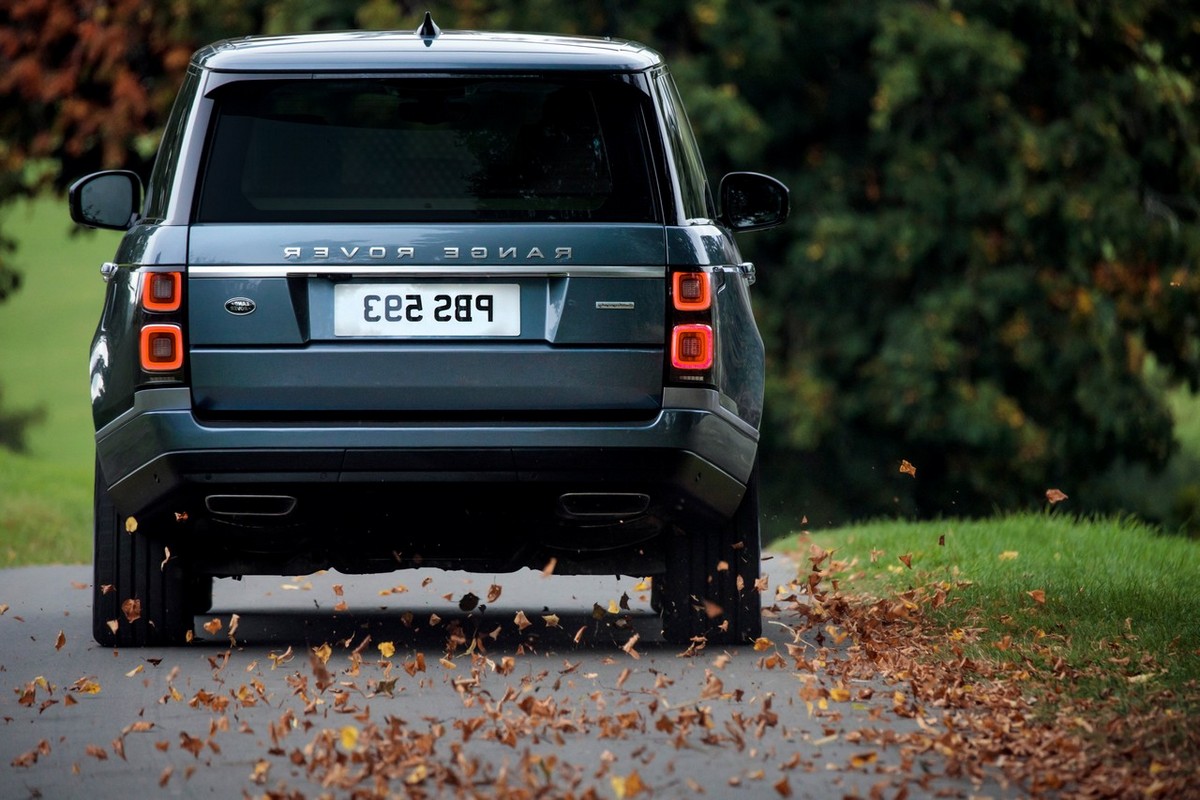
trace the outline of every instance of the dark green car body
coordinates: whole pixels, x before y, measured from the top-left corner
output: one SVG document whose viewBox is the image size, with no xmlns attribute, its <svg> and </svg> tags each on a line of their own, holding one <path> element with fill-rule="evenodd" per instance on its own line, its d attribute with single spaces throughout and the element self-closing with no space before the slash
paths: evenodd
<svg viewBox="0 0 1200 800">
<path fill-rule="evenodd" d="M 97 449 L 96 637 L 106 643 L 172 642 L 186 638 L 210 597 L 212 577 L 299 573 L 330 567 L 353 574 L 418 565 L 496 571 L 556 563 L 556 572 L 654 575 L 668 638 L 750 639 L 759 632 L 756 461 L 763 396 L 763 347 L 749 306 L 753 267 L 742 261 L 731 233 L 781 223 L 787 211 L 787 190 L 766 176 L 736 172 L 721 182 L 719 214 L 669 73 L 658 54 L 636 44 L 611 40 L 439 31 L 428 21 L 418 32 L 321 34 L 221 42 L 194 55 L 146 187 L 132 173 L 98 173 L 72 187 L 72 214 L 79 223 L 128 230 L 112 263 L 104 266 L 109 292 L 92 347 L 91 382 Z M 131 598 L 145 611 L 134 621 L 120 611 Z"/>
</svg>

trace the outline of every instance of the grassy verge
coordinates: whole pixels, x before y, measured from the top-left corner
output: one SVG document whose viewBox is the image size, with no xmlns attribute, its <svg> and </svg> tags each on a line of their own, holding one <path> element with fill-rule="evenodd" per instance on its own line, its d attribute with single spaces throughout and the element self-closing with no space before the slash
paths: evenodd
<svg viewBox="0 0 1200 800">
<path fill-rule="evenodd" d="M 1162 535 L 1136 522 L 1116 520 L 1077 520 L 1064 515 L 1034 514 L 979 521 L 870 524 L 812 536 L 811 540 L 834 553 L 845 569 L 834 574 L 857 592 L 872 594 L 922 587 L 950 587 L 950 601 L 932 610 L 931 619 L 948 630 L 963 631 L 968 652 L 977 657 L 1004 660 L 1022 644 L 1036 647 L 1020 648 L 1043 663 L 1061 658 L 1078 668 L 1102 666 L 1095 692 L 1132 686 L 1181 690 L 1200 681 L 1200 542 Z M 1126 663 L 1123 657 L 1132 652 L 1138 656 Z"/>
<path fill-rule="evenodd" d="M 88 391 L 87 352 L 103 300 L 104 286 L 98 272 L 99 263 L 112 258 L 120 234 L 105 232 L 73 234 L 64 199 L 46 196 L 31 202 L 14 203 L 1 209 L 3 229 L 20 243 L 11 259 L 23 276 L 22 288 L 0 307 L 0 378 L 6 409 L 43 408 L 45 419 L 28 430 L 29 452 L 18 455 L 0 447 L 0 567 L 28 564 L 82 562 L 90 559 L 91 493 L 93 442 Z"/>
<path fill-rule="evenodd" d="M 1156 533 L 1152 528 L 1126 520 L 1081 520 L 1058 514 L 1026 514 L 981 521 L 868 524 L 794 539 L 794 546 L 834 552 L 820 567 L 821 586 L 832 588 L 874 626 L 910 627 L 918 661 L 946 671 L 938 681 L 943 688 L 956 680 L 963 691 L 1003 695 L 1006 703 L 1029 701 L 1030 719 L 1052 731 L 1078 734 L 1094 751 L 1087 758 L 1112 769 L 1135 770 L 1144 788 L 1200 759 L 1200 734 L 1194 729 L 1200 710 L 1200 542 Z"/>
</svg>

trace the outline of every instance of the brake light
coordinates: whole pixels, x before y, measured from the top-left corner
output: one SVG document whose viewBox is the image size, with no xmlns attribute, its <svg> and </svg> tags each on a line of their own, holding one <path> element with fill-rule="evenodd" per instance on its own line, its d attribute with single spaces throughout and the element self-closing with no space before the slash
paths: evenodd
<svg viewBox="0 0 1200 800">
<path fill-rule="evenodd" d="M 157 324 L 144 326 L 141 331 L 140 351 L 142 368 L 149 372 L 162 372 L 178 370 L 183 365 L 183 341 L 182 330 L 179 325 Z"/>
<path fill-rule="evenodd" d="M 709 309 L 711 302 L 711 282 L 709 273 L 699 272 L 676 272 L 673 276 L 673 298 L 675 310 L 684 311 L 703 311 Z"/>
<path fill-rule="evenodd" d="M 182 280 L 181 273 L 175 272 L 157 272 L 146 274 L 143 281 L 142 306 L 147 310 L 158 312 L 172 312 L 178 310 L 181 304 L 181 293 Z"/>
<path fill-rule="evenodd" d="M 672 333 L 671 352 L 672 366 L 678 369 L 689 370 L 705 370 L 711 367 L 713 362 L 713 329 L 707 325 L 697 324 L 675 325 Z"/>
</svg>

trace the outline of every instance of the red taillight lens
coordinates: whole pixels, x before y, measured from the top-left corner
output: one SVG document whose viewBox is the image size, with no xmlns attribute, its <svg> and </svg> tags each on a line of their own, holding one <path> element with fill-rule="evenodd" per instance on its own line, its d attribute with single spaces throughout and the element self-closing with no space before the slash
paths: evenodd
<svg viewBox="0 0 1200 800">
<path fill-rule="evenodd" d="M 158 312 L 170 312 L 178 310 L 181 304 L 181 287 L 182 283 L 181 274 L 177 272 L 157 272 L 144 275 L 143 284 L 142 305 L 146 310 Z"/>
<path fill-rule="evenodd" d="M 142 328 L 140 352 L 142 368 L 147 371 L 160 372 L 177 370 L 183 365 L 183 341 L 181 328 L 176 325 L 147 325 Z"/>
<path fill-rule="evenodd" d="M 681 311 L 700 311 L 707 310 L 711 303 L 710 277 L 708 273 L 700 272 L 675 272 L 673 278 L 673 293 L 674 307 Z"/>
<path fill-rule="evenodd" d="M 672 364 L 676 369 L 693 370 L 704 370 L 710 368 L 713 362 L 713 330 L 709 325 L 676 325 L 672 333 L 671 354 Z"/>
</svg>

